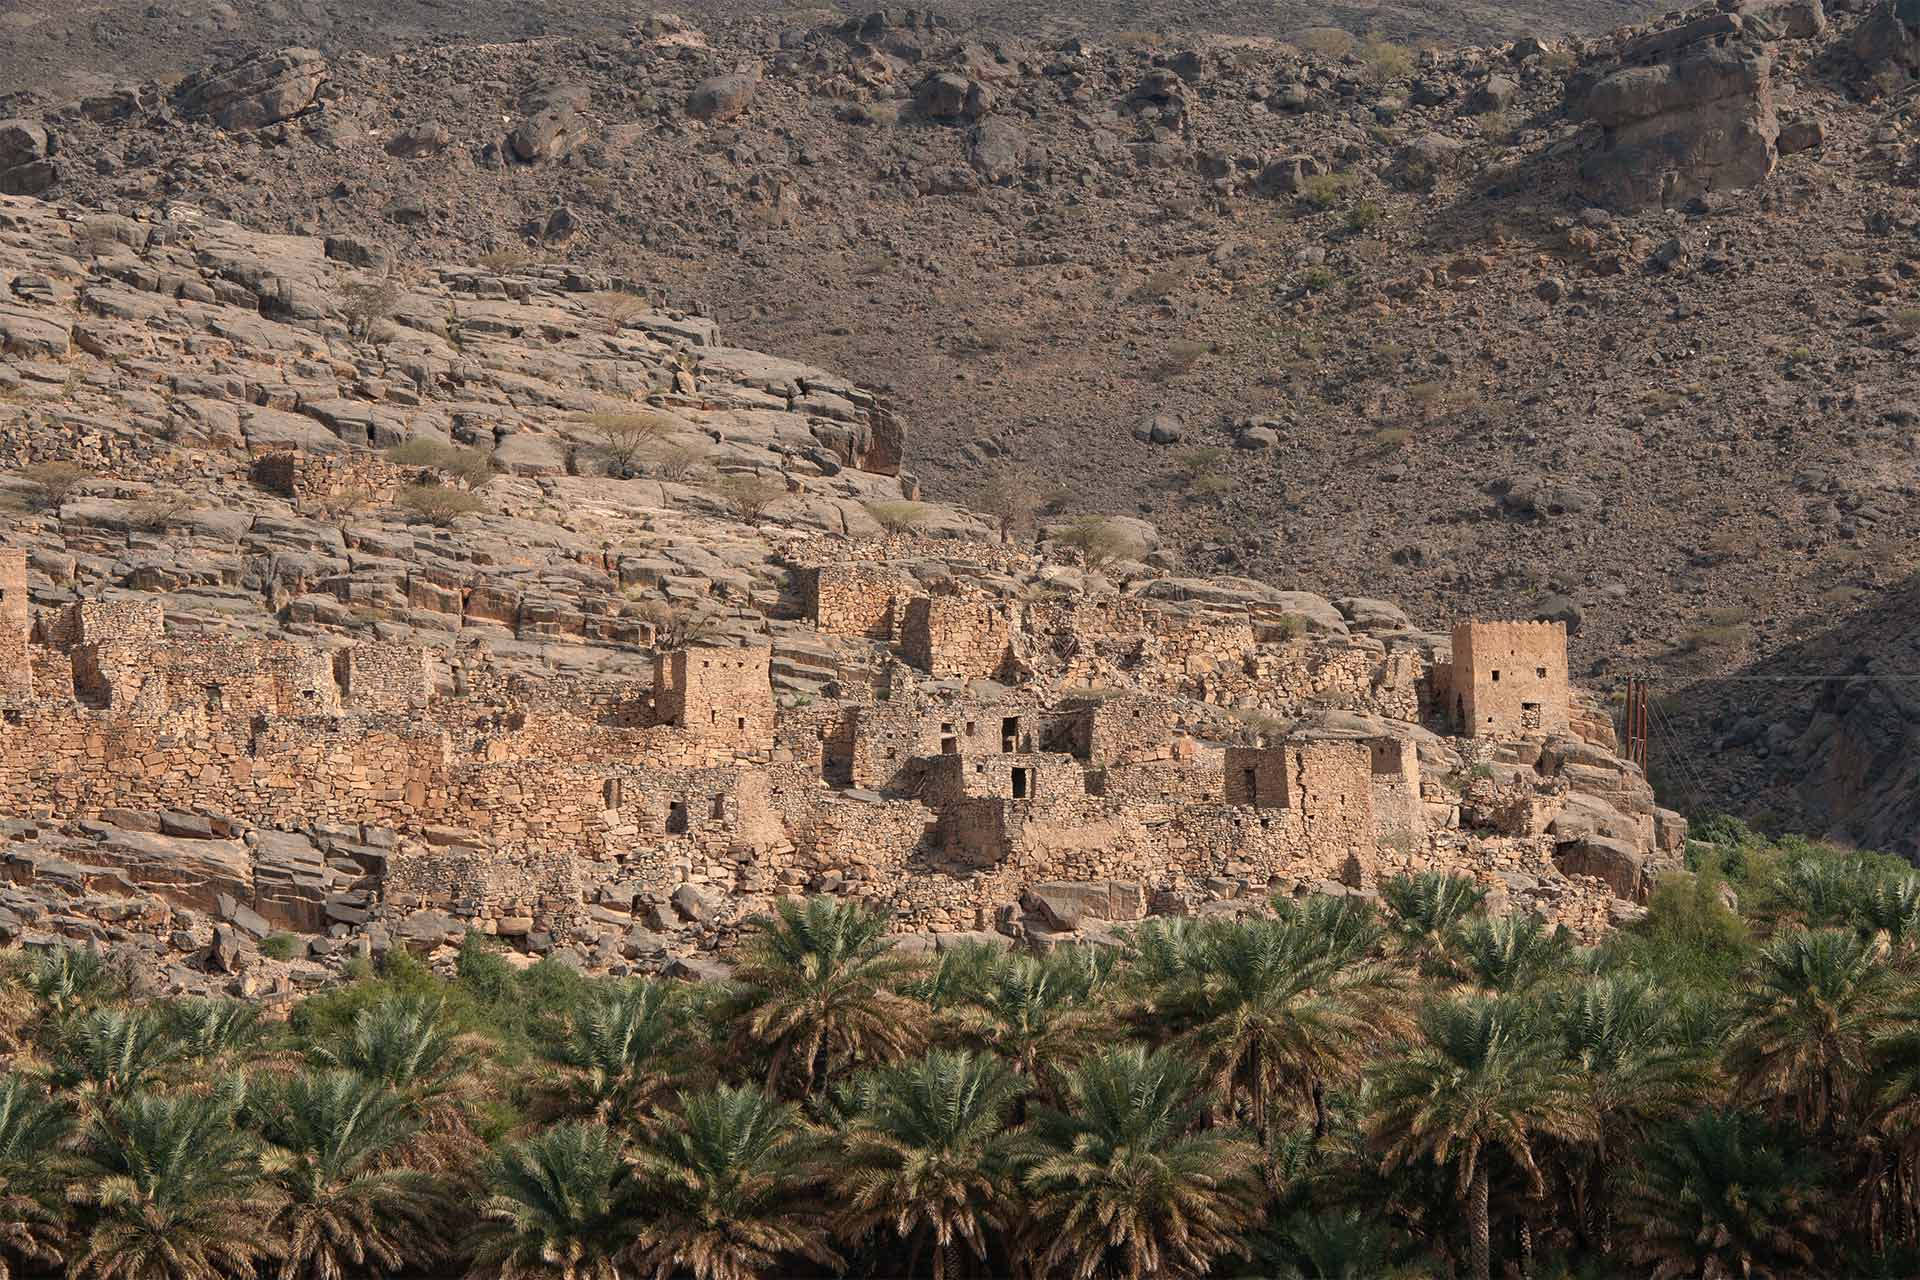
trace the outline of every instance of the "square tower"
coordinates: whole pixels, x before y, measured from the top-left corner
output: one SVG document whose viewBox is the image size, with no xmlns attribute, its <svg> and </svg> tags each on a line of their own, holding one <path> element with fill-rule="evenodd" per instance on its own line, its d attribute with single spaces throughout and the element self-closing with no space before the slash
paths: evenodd
<svg viewBox="0 0 1920 1280">
<path fill-rule="evenodd" d="M 765 645 L 739 648 L 697 647 L 660 655 L 655 660 L 655 712 L 657 721 L 685 730 L 690 737 L 710 744 L 757 751 L 771 747 L 775 726 L 775 707 L 770 680 L 771 649 Z"/>
<path fill-rule="evenodd" d="M 1452 631 L 1454 705 L 1449 709 L 1460 732 L 1468 736 L 1567 733 L 1570 725 L 1570 697 L 1564 622 L 1473 622 L 1457 624 Z"/>
<path fill-rule="evenodd" d="M 27 573 L 27 551 L 19 548 L 0 548 L 0 702 L 16 707 L 32 700 L 33 694 L 31 665 L 28 648 L 31 625 Z"/>
</svg>

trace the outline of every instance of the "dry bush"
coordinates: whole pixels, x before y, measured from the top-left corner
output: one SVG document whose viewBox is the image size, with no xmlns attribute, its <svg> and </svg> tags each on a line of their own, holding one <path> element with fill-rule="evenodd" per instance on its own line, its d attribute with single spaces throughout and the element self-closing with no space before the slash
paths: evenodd
<svg viewBox="0 0 1920 1280">
<path fill-rule="evenodd" d="M 1155 301 L 1182 290 L 1189 274 L 1186 267 L 1172 266 L 1154 270 L 1135 291 L 1133 296 L 1136 301 Z"/>
<path fill-rule="evenodd" d="M 496 475 L 491 455 L 477 448 L 444 443 L 423 437 L 415 437 L 386 451 L 384 456 L 396 465 L 429 467 L 450 478 L 457 479 L 471 489 L 481 488 Z"/>
<path fill-rule="evenodd" d="M 1414 438 L 1414 432 L 1405 428 L 1383 428 L 1374 432 L 1372 438 L 1374 442 L 1388 448 L 1401 448 L 1410 444 Z"/>
<path fill-rule="evenodd" d="M 631 318 L 652 309 L 650 301 L 642 296 L 618 292 L 610 292 L 591 296 L 586 305 L 588 309 L 609 322 L 610 330 L 617 333 Z"/>
<path fill-rule="evenodd" d="M 1344 224 L 1350 232 L 1361 233 L 1373 230 L 1383 221 L 1385 215 L 1382 207 L 1373 201 L 1362 201 L 1347 211 Z"/>
<path fill-rule="evenodd" d="M 462 516 L 474 514 L 486 509 L 484 501 L 474 493 L 444 485 L 423 484 L 409 486 L 400 493 L 396 505 L 412 517 L 440 527 L 450 527 Z"/>
<path fill-rule="evenodd" d="M 1188 496 L 1198 499 L 1218 499 L 1238 490 L 1238 486 L 1231 476 L 1221 473 L 1213 473 L 1192 478 L 1187 487 Z"/>
<path fill-rule="evenodd" d="M 135 505 L 130 514 L 130 521 L 135 528 L 150 532 L 163 532 L 182 515 L 194 508 L 191 502 L 185 494 L 158 494 L 145 499 Z"/>
<path fill-rule="evenodd" d="M 42 505 L 51 508 L 62 506 L 74 493 L 79 485 L 92 477 L 89 471 L 73 463 L 58 461 L 30 464 L 17 472 L 20 478 L 37 487 L 42 495 Z"/>
<path fill-rule="evenodd" d="M 924 524 L 927 518 L 927 508 L 923 503 L 902 500 L 866 502 L 865 508 L 885 532 L 892 534 L 906 533 Z"/>
<path fill-rule="evenodd" d="M 531 255 L 525 248 L 516 246 L 506 246 L 485 252 L 478 259 L 478 265 L 495 272 L 506 272 L 526 266 L 531 262 Z"/>
<path fill-rule="evenodd" d="M 369 506 L 373 503 L 373 492 L 365 486 L 350 486 L 328 495 L 317 502 L 318 511 L 329 518 L 337 520 Z"/>
<path fill-rule="evenodd" d="M 719 502 L 743 521 L 757 524 L 772 505 L 787 494 L 784 483 L 756 476 L 736 474 L 721 477 L 708 490 Z"/>
<path fill-rule="evenodd" d="M 1159 381 L 1188 372 L 1211 350 L 1206 342 L 1182 339 L 1169 342 L 1159 361 L 1149 371 Z"/>
<path fill-rule="evenodd" d="M 1009 541 L 1016 530 L 1031 527 L 1040 500 L 1037 489 L 1029 477 L 1015 473 L 1002 473 L 989 480 L 978 498 L 980 510 L 994 517 L 1003 541 Z"/>
<path fill-rule="evenodd" d="M 652 448 L 648 454 L 649 467 L 657 478 L 669 481 L 683 481 L 700 469 L 708 458 L 708 449 L 704 444 L 686 440 L 668 440 Z"/>
<path fill-rule="evenodd" d="M 1089 569 L 1098 569 L 1116 560 L 1137 558 L 1143 551 L 1136 537 L 1122 526 L 1103 517 L 1087 516 L 1055 535 L 1055 540 L 1080 552 L 1084 562 Z"/>
<path fill-rule="evenodd" d="M 663 414 L 645 411 L 615 411 L 589 414 L 579 420 L 596 441 L 606 460 L 608 475 L 629 478 L 636 474 L 639 460 L 663 444 L 676 429 L 675 420 Z"/>
<path fill-rule="evenodd" d="M 1180 473 L 1189 480 L 1198 480 L 1204 477 L 1220 473 L 1225 467 L 1232 451 L 1220 446 L 1197 446 L 1183 452 L 1178 458 Z"/>
<path fill-rule="evenodd" d="M 1289 43 L 1303 51 L 1331 59 L 1339 59 L 1352 52 L 1356 44 L 1355 37 L 1348 31 L 1335 27 L 1314 27 L 1306 29 L 1291 37 Z"/>
<path fill-rule="evenodd" d="M 1371 37 L 1360 45 L 1358 52 L 1370 75 L 1378 84 L 1407 76 L 1414 68 L 1414 54 L 1407 48 L 1376 37 Z"/>
<path fill-rule="evenodd" d="M 709 606 L 677 605 L 656 599 L 644 599 L 632 611 L 633 615 L 650 624 L 655 630 L 654 648 L 665 650 L 679 649 L 712 638 L 720 627 L 721 615 Z"/>
<path fill-rule="evenodd" d="M 1889 326 L 1902 337 L 1920 336 L 1920 307 L 1907 307 L 1892 311 L 1888 317 Z"/>
<path fill-rule="evenodd" d="M 376 282 L 347 281 L 338 288 L 338 304 L 341 315 L 347 322 L 350 334 L 363 341 L 371 340 L 375 323 L 391 318 L 406 293 L 398 280 L 387 278 Z"/>
</svg>

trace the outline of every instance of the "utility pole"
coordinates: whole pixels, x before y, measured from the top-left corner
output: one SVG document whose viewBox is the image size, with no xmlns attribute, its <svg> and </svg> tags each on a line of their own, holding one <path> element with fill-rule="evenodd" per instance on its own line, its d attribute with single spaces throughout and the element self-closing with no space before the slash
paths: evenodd
<svg viewBox="0 0 1920 1280">
<path fill-rule="evenodd" d="M 1649 685 L 1647 681 L 1638 677 L 1628 677 L 1626 689 L 1624 736 L 1627 760 L 1639 765 L 1644 775 L 1648 767 L 1648 713 Z"/>
</svg>

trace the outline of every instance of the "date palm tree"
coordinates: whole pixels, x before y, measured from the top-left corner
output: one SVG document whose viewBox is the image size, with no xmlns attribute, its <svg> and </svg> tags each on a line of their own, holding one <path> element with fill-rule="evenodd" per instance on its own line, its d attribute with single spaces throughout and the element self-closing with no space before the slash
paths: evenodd
<svg viewBox="0 0 1920 1280">
<path fill-rule="evenodd" d="M 1419 1018 L 1418 1035 L 1402 1054 L 1388 1054 L 1373 1079 L 1371 1132 L 1385 1170 L 1427 1160 L 1453 1168 L 1458 1189 L 1466 1197 L 1472 1280 L 1490 1280 L 1490 1192 L 1493 1158 L 1503 1154 L 1530 1183 L 1536 1195 L 1545 1189 L 1535 1150 L 1542 1137 L 1571 1141 L 1588 1139 L 1595 1127 L 1581 1080 L 1546 1034 L 1545 1020 L 1533 1008 L 1511 999 L 1473 998 L 1429 1004 Z"/>
<path fill-rule="evenodd" d="M 932 1247 L 934 1280 L 945 1280 L 959 1262 L 958 1245 L 964 1243 L 976 1259 L 987 1260 L 992 1239 L 1006 1231 L 1013 1210 L 1006 1193 L 1014 1179 L 1016 1146 L 1006 1127 L 1011 1104 L 1022 1087 L 1018 1078 L 994 1057 L 937 1050 L 924 1059 L 879 1070 L 871 1103 L 845 1130 L 835 1161 L 835 1184 L 846 1205 L 839 1222 L 842 1236 L 855 1240 L 880 1227 L 912 1245 L 909 1273 L 916 1273 L 923 1250 Z"/>
<path fill-rule="evenodd" d="M 1388 928 L 1400 955 L 1423 969 L 1437 965 L 1446 948 L 1448 939 L 1483 905 L 1487 894 L 1468 876 L 1449 875 L 1436 870 L 1427 870 L 1380 881 L 1379 892 L 1388 913 Z"/>
<path fill-rule="evenodd" d="M 818 895 L 801 903 L 781 901 L 772 917 L 757 917 L 736 974 L 732 999 L 721 1012 L 735 1024 L 735 1050 L 741 1054 L 764 1053 L 768 1062 L 765 1079 L 769 1090 L 785 1086 L 796 1096 L 810 1096 L 824 1089 L 836 1073 L 857 1065 L 877 1065 L 919 1050 L 926 1010 L 899 989 L 920 966 L 893 950 L 886 933 L 886 917 L 859 904 Z"/>
<path fill-rule="evenodd" d="M 44 952 L 28 966 L 24 979 L 24 986 L 53 1018 L 59 1019 L 99 1001 L 109 999 L 123 988 L 125 982 L 96 947 L 65 946 Z"/>
<path fill-rule="evenodd" d="M 180 1058 L 180 1048 L 160 1010 L 101 1008 L 78 1016 L 63 1032 L 54 1064 L 54 1079 L 98 1106 L 156 1083 Z"/>
<path fill-rule="evenodd" d="M 0 1076 L 0 1280 L 11 1280 L 13 1265 L 38 1266 L 60 1263 L 65 1256 L 69 1226 L 60 1178 L 63 1161 L 59 1152 L 72 1126 L 71 1116 L 20 1075 Z"/>
<path fill-rule="evenodd" d="M 603 1124 L 567 1121 L 503 1149 L 492 1158 L 485 1173 L 488 1192 L 478 1208 L 482 1224 L 470 1276 L 474 1280 L 628 1280 L 636 1273 L 620 1260 L 632 1239 L 632 1216 L 637 1206 L 632 1170 L 622 1157 L 616 1137 Z"/>
<path fill-rule="evenodd" d="M 1685 1011 L 1644 975 L 1626 974 L 1592 978 L 1557 994 L 1548 1007 L 1565 1061 L 1581 1076 L 1593 1118 L 1592 1141 L 1577 1144 L 1564 1153 L 1577 1230 L 1590 1247 L 1606 1251 L 1611 1245 L 1604 1194 L 1614 1178 L 1616 1163 L 1628 1157 L 1654 1127 L 1673 1118 L 1701 1097 L 1708 1084 L 1711 1060 L 1705 1046 L 1691 1038 L 1679 1020 Z"/>
<path fill-rule="evenodd" d="M 1624 1208 L 1634 1228 L 1628 1249 L 1637 1259 L 1654 1264 L 1655 1280 L 1803 1274 L 1800 1269 L 1812 1260 L 1818 1228 L 1814 1215 L 1815 1170 L 1797 1151 L 1799 1140 L 1776 1129 L 1755 1112 L 1712 1108 L 1667 1128 L 1639 1150 Z"/>
<path fill-rule="evenodd" d="M 1914 988 L 1910 977 L 1887 964 L 1874 940 L 1851 930 L 1801 931 L 1776 938 L 1759 953 L 1741 1006 L 1738 1030 L 1727 1050 L 1727 1065 L 1743 1095 L 1791 1115 L 1804 1128 L 1829 1130 L 1853 1103 L 1872 1066 L 1871 1050 L 1876 1041 L 1898 1029 L 1898 1002 Z"/>
<path fill-rule="evenodd" d="M 998 1053 L 1033 1087 L 1049 1094 L 1059 1072 L 1072 1065 L 1097 1039 L 1100 1019 L 1088 999 L 1104 979 L 1072 948 L 1046 956 L 1007 953 L 999 957 L 957 1021 L 973 1041 Z"/>
<path fill-rule="evenodd" d="M 266 1033 L 258 1006 L 239 1000 L 199 999 L 182 1001 L 170 1007 L 169 1028 L 180 1058 L 199 1067 L 219 1073 L 245 1067 L 264 1047 Z"/>
<path fill-rule="evenodd" d="M 163 1096 L 139 1092 L 116 1100 L 93 1120 L 83 1146 L 87 1169 L 69 1195 L 91 1211 L 92 1224 L 69 1271 L 83 1280 L 252 1280 L 260 1266 L 282 1255 L 283 1245 L 273 1227 L 280 1197 L 260 1179 L 253 1140 L 239 1128 L 232 1099 L 219 1093 Z"/>
<path fill-rule="evenodd" d="M 1371 958 L 1385 933 L 1365 906 L 1342 899 L 1322 899 L 1323 905 L 1293 909 L 1277 920 L 1257 920 L 1217 928 L 1207 933 L 1184 976 L 1172 984 L 1160 1006 L 1187 1030 L 1177 1043 L 1204 1065 L 1217 1092 L 1230 1099 L 1244 1096 L 1255 1132 L 1267 1136 L 1271 1101 L 1285 1096 L 1314 1111 L 1316 1133 L 1325 1132 L 1325 1089 L 1355 1076 L 1372 1043 L 1401 1023 L 1404 972 Z"/>
<path fill-rule="evenodd" d="M 1261 1148 L 1238 1130 L 1203 1127 L 1207 1107 L 1194 1070 L 1170 1049 L 1112 1048 L 1087 1060 L 1066 1075 L 1066 1102 L 1061 1108 L 1037 1108 L 1031 1126 L 1035 1146 L 1023 1182 L 1033 1219 L 1027 1247 L 1046 1268 L 1083 1280 L 1095 1277 L 1195 1277 L 1205 1275 L 1220 1257 L 1248 1254 L 1244 1234 L 1261 1220 Z"/>
<path fill-rule="evenodd" d="M 1518 994 L 1566 973 L 1573 967 L 1574 951 L 1571 937 L 1562 926 L 1553 926 L 1535 913 L 1515 913 L 1504 916 L 1473 918 L 1455 929 L 1449 948 L 1461 977 L 1472 984 L 1493 993 Z"/>
<path fill-rule="evenodd" d="M 563 1035 L 545 1050 L 552 1069 L 537 1085 L 536 1102 L 540 1115 L 590 1118 L 609 1124 L 642 1121 L 650 1107 L 666 1095 L 683 1065 L 679 1055 L 688 1045 L 693 1022 L 680 985 L 659 981 L 634 981 L 603 990 L 569 1014 Z"/>
<path fill-rule="evenodd" d="M 639 1270 L 662 1280 L 686 1272 L 698 1280 L 757 1280 L 793 1254 L 832 1266 L 839 1260 L 828 1244 L 827 1210 L 821 1199 L 816 1143 L 794 1106 L 771 1098 L 757 1087 L 725 1087 L 680 1098 L 680 1115 L 636 1154 L 636 1174 L 646 1212 L 637 1222 L 630 1256 Z"/>
<path fill-rule="evenodd" d="M 473 1135 L 467 1105 L 479 1059 L 477 1051 L 446 1021 L 440 1000 L 411 996 L 387 998 L 357 1013 L 345 1038 L 339 1044 L 318 1046 L 309 1053 L 319 1066 L 348 1070 L 395 1091 L 432 1137 L 415 1148 L 427 1167 L 443 1169 L 463 1166 L 476 1139 Z"/>
<path fill-rule="evenodd" d="M 382 1274 L 434 1261 L 441 1253 L 441 1230 L 450 1208 L 449 1197 L 433 1175 L 404 1166 L 408 1145 L 418 1128 L 401 1099 L 384 1086 L 349 1072 L 333 1071 L 255 1083 L 247 1104 L 248 1115 L 266 1144 L 261 1166 L 281 1196 L 274 1227 L 286 1246 L 278 1270 L 280 1280 L 334 1280 Z"/>
</svg>

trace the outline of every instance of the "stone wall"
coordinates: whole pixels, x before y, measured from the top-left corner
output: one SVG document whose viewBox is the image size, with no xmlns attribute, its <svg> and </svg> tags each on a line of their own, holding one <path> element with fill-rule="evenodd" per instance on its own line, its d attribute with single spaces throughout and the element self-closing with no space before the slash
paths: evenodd
<svg viewBox="0 0 1920 1280">
<path fill-rule="evenodd" d="M 911 585 L 891 566 L 842 561 L 799 570 L 806 614 L 818 630 L 827 634 L 890 641 L 896 637 L 901 621 L 901 605 Z"/>
<path fill-rule="evenodd" d="M 17 708 L 33 698 L 33 671 L 29 651 L 31 628 L 26 550 L 0 547 L 0 708 Z"/>
<path fill-rule="evenodd" d="M 936 677 L 996 678 L 1004 671 L 1010 656 L 1009 605 L 999 602 L 939 596 L 914 598 L 906 605 L 899 646 L 902 657 L 918 668 Z"/>
<path fill-rule="evenodd" d="M 418 479 L 423 468 L 397 465 L 376 454 L 357 451 L 337 454 L 313 454 L 295 450 L 267 453 L 255 460 L 252 473 L 257 484 L 290 499 L 298 512 L 326 511 L 349 499 L 362 507 L 391 504 L 402 487 Z"/>
<path fill-rule="evenodd" d="M 659 719 L 702 741 L 749 751 L 762 750 L 774 737 L 776 714 L 770 680 L 771 649 L 765 646 L 726 649 L 703 646 L 662 655 L 655 661 L 654 706 Z"/>
</svg>

